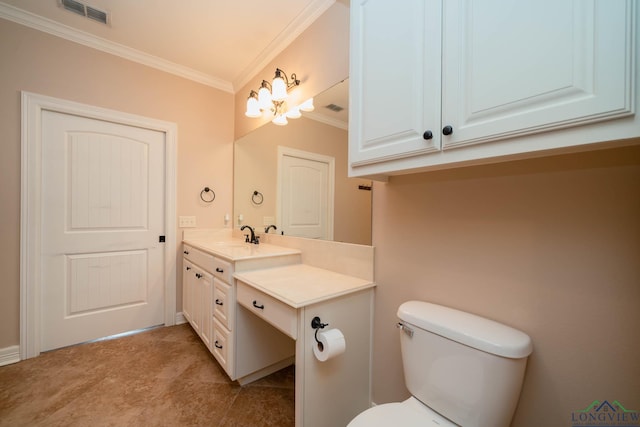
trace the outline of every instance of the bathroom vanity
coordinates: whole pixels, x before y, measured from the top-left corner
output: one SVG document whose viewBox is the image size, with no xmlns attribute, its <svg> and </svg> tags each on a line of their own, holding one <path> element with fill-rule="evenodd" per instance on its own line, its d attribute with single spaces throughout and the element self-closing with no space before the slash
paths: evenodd
<svg viewBox="0 0 640 427">
<path fill-rule="evenodd" d="M 183 311 L 186 318 L 230 377 L 242 385 L 254 381 L 295 362 L 295 412 L 296 426 L 314 427 L 344 425 L 370 405 L 370 370 L 373 303 L 373 247 L 266 235 L 268 244 L 250 245 L 240 239 L 195 231 L 185 232 L 183 246 Z M 338 330 L 344 337 L 345 349 L 323 361 L 329 350 L 317 357 L 318 343 L 316 333 Z M 312 327 L 313 318 L 320 320 L 321 326 Z"/>
<path fill-rule="evenodd" d="M 236 307 L 236 291 L 233 276 L 234 272 L 296 263 L 300 263 L 300 251 L 271 245 L 251 245 L 227 236 L 209 235 L 205 234 L 187 234 L 183 246 L 183 315 L 232 380 L 237 380 L 242 385 L 276 371 L 292 363 L 294 355 L 294 346 L 287 337 L 271 328 L 260 328 L 257 334 L 261 341 L 272 343 L 259 352 L 253 352 L 251 357 L 236 351 L 237 344 L 242 348 L 244 343 L 238 341 Z"/>
</svg>

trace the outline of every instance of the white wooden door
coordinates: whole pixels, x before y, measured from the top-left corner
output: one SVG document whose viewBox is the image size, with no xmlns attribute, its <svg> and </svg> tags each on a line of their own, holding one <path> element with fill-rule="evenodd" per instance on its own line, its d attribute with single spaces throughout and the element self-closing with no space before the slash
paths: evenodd
<svg viewBox="0 0 640 427">
<path fill-rule="evenodd" d="M 164 235 L 164 189 L 165 133 L 51 111 L 42 111 L 42 233 L 41 350 L 43 351 L 114 334 L 164 323 L 164 250 L 158 236 Z"/>
<path fill-rule="evenodd" d="M 357 78 L 350 80 L 349 160 L 352 167 L 435 152 L 440 149 L 441 73 L 441 0 L 404 0 L 400 3 L 387 0 L 370 0 L 351 3 L 351 26 L 354 30 L 351 36 L 351 51 L 355 56 L 351 58 L 351 74 Z"/>
<path fill-rule="evenodd" d="M 330 157 L 279 147 L 279 201 L 278 229 L 283 231 L 285 235 L 310 238 L 333 239 L 333 204 L 334 182 L 334 160 Z"/>
<path fill-rule="evenodd" d="M 631 74 L 628 70 L 632 43 L 631 3 L 627 1 L 577 0 L 533 0 L 510 2 L 491 0 L 448 0 L 443 2 L 443 89 L 442 126 L 451 125 L 454 133 L 443 137 L 443 149 L 582 124 L 630 114 Z"/>
</svg>

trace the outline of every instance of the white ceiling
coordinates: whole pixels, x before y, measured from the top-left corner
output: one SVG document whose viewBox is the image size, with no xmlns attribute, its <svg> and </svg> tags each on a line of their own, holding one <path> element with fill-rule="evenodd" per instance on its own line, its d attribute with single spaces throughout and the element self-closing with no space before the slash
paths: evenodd
<svg viewBox="0 0 640 427">
<path fill-rule="evenodd" d="M 269 62 L 336 1 L 334 0 L 177 0 L 77 0 L 87 5 L 109 13 L 110 23 L 105 25 L 70 12 L 60 7 L 59 0 L 0 0 L 0 18 L 5 18 L 95 47 L 103 46 L 105 50 L 199 81 L 229 92 L 235 92 Z M 349 0 L 338 0 L 348 5 Z"/>
</svg>

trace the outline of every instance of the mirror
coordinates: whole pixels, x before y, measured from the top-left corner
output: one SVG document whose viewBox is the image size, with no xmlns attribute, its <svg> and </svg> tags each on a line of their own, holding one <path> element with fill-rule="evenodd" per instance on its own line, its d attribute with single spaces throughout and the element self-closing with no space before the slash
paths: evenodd
<svg viewBox="0 0 640 427">
<path fill-rule="evenodd" d="M 347 177 L 348 153 L 348 78 L 314 98 L 315 111 L 303 112 L 300 118 L 288 120 L 288 125 L 280 127 L 269 122 L 236 141 L 234 145 L 234 228 L 248 224 L 263 233 L 265 226 L 273 224 L 278 228 L 268 232 L 294 236 L 328 239 L 342 242 L 371 245 L 371 180 Z"/>
</svg>

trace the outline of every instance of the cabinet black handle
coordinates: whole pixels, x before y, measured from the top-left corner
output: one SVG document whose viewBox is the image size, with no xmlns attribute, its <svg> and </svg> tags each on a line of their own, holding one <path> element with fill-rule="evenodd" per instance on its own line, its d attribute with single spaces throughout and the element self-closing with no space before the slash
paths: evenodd
<svg viewBox="0 0 640 427">
<path fill-rule="evenodd" d="M 185 250 L 182 252 L 187 255 L 189 254 L 189 252 Z"/>
<path fill-rule="evenodd" d="M 215 304 L 220 305 L 218 306 L 223 306 L 223 302 L 221 300 L 217 299 L 215 300 Z"/>
<path fill-rule="evenodd" d="M 203 277 L 201 274 L 197 273 L 195 274 L 196 278 L 197 278 L 199 279 Z"/>
<path fill-rule="evenodd" d="M 433 134 L 431 130 L 426 130 L 423 135 L 423 139 L 428 140 L 432 139 L 433 138 Z"/>
<path fill-rule="evenodd" d="M 257 301 L 255 299 L 253 302 L 253 306 L 258 309 L 264 309 L 264 305 L 258 305 Z"/>
<path fill-rule="evenodd" d="M 218 267 L 216 268 L 216 272 L 223 273 L 224 271 L 224 270 Z"/>
<path fill-rule="evenodd" d="M 214 342 L 214 346 L 219 349 L 222 349 L 223 348 L 222 344 L 221 346 L 217 340 Z"/>
<path fill-rule="evenodd" d="M 187 271 L 191 270 L 191 267 L 188 267 L 187 265 L 186 269 Z"/>
<path fill-rule="evenodd" d="M 453 133 L 453 129 L 452 126 L 448 125 L 442 129 L 442 133 L 445 135 L 451 135 Z"/>
</svg>

